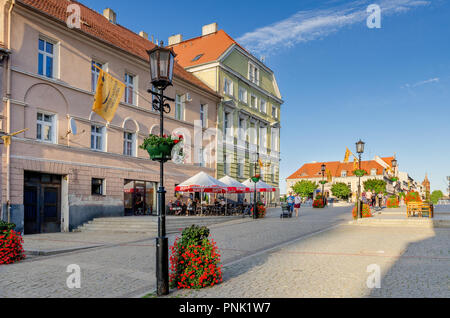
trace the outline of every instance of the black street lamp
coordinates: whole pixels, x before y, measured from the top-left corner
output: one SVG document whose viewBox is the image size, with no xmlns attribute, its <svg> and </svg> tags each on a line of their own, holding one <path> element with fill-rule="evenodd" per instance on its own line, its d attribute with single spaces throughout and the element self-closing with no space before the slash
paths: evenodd
<svg viewBox="0 0 450 318">
<path fill-rule="evenodd" d="M 324 205 L 325 205 L 325 201 L 324 186 L 325 183 L 324 178 L 326 167 L 325 163 L 324 165 L 323 163 L 321 167 L 322 177 L 322 200 Z"/>
<path fill-rule="evenodd" d="M 259 155 L 258 151 L 255 155 L 254 170 L 254 177 L 253 175 L 252 180 L 255 184 L 254 189 L 254 196 L 253 215 L 253 219 L 257 219 L 258 217 L 257 197 L 257 183 L 259 180 L 261 175 L 257 174 L 257 166 L 259 163 Z"/>
<path fill-rule="evenodd" d="M 159 92 L 155 92 L 150 89 L 147 91 L 155 97 L 152 103 L 153 109 L 160 112 L 160 136 L 162 137 L 164 133 L 164 113 L 170 113 L 171 108 L 167 101 L 175 101 L 174 99 L 164 96 L 164 91 L 168 86 L 172 86 L 174 59 L 175 55 L 172 50 L 163 47 L 163 41 L 160 46 L 156 46 L 154 49 L 147 51 L 150 59 L 150 80 L 154 88 Z M 166 215 L 165 206 L 164 169 L 164 162 L 169 159 L 163 157 L 157 161 L 160 161 L 160 183 L 158 191 L 158 203 L 157 207 L 158 221 L 158 236 L 156 240 L 156 269 L 157 291 L 157 296 L 167 295 L 169 292 L 169 268 L 168 239 L 166 236 L 165 213 Z"/>
<path fill-rule="evenodd" d="M 361 176 L 357 176 L 359 177 L 358 190 L 358 203 L 357 207 L 358 211 L 358 218 L 362 218 L 362 214 L 361 195 Z M 364 151 L 364 148 L 365 144 L 363 141 L 359 140 L 356 144 L 356 146 L 357 152 L 359 156 L 359 170 L 361 170 L 361 156 Z"/>
<path fill-rule="evenodd" d="M 398 182 L 396 175 L 397 161 L 394 156 L 394 158 L 391 162 L 393 169 L 394 178 L 395 182 Z M 393 192 L 394 196 L 396 194 L 396 190 L 394 185 L 393 189 L 394 193 Z M 396 184 L 397 186 L 397 183 Z"/>
</svg>

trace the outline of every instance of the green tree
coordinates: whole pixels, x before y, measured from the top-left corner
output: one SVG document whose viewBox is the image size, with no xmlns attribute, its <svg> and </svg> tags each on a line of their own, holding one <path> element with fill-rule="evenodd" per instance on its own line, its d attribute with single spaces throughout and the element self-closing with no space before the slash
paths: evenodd
<svg viewBox="0 0 450 318">
<path fill-rule="evenodd" d="M 363 184 L 365 191 L 379 192 L 385 193 L 386 191 L 386 183 L 384 180 L 376 179 L 369 179 L 365 181 L 364 182 Z"/>
<path fill-rule="evenodd" d="M 351 193 L 351 189 L 350 188 L 347 184 L 343 183 L 336 183 L 331 186 L 331 191 L 334 196 L 340 199 L 347 199 Z"/>
<path fill-rule="evenodd" d="M 431 200 L 433 204 L 437 204 L 440 199 L 444 196 L 443 192 L 439 190 L 434 190 L 436 191 L 433 191 L 430 197 Z"/>
<path fill-rule="evenodd" d="M 297 182 L 292 188 L 294 192 L 298 194 L 302 197 L 308 197 L 314 193 L 314 192 L 318 187 L 318 185 L 314 182 L 306 180 L 302 180 L 302 181 Z"/>
</svg>

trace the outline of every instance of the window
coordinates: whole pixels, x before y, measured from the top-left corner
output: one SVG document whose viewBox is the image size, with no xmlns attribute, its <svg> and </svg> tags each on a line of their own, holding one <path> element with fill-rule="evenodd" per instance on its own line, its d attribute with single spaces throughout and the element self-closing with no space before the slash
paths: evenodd
<svg viewBox="0 0 450 318">
<path fill-rule="evenodd" d="M 250 63 L 249 64 L 249 77 L 248 77 L 251 82 L 256 84 L 259 85 L 259 70 L 254 64 Z"/>
<path fill-rule="evenodd" d="M 264 113 L 266 113 L 267 109 L 266 111 L 266 101 L 262 99 L 260 101 L 260 111 Z"/>
<path fill-rule="evenodd" d="M 193 60 L 192 58 L 192 62 L 198 61 L 204 54 L 202 53 L 203 54 L 198 54 Z"/>
<path fill-rule="evenodd" d="M 277 113 L 277 108 L 274 106 L 272 106 L 272 117 L 274 118 L 278 118 Z"/>
<path fill-rule="evenodd" d="M 91 128 L 91 149 L 96 150 L 104 151 L 104 135 L 105 127 L 97 125 L 92 125 Z"/>
<path fill-rule="evenodd" d="M 175 109 L 175 119 L 180 120 L 184 120 L 184 96 L 176 94 Z"/>
<path fill-rule="evenodd" d="M 92 92 L 95 92 L 96 90 L 98 79 L 100 74 L 100 70 L 97 67 L 101 68 L 102 69 L 103 69 L 103 65 L 100 63 L 93 61 L 91 63 L 91 88 Z M 96 67 L 94 66 L 98 66 Z"/>
<path fill-rule="evenodd" d="M 208 117 L 207 113 L 208 107 L 207 105 L 201 104 L 200 107 L 200 119 L 202 124 L 202 128 L 207 128 L 207 123 Z"/>
<path fill-rule="evenodd" d="M 347 171 L 343 170 L 341 172 L 341 177 L 347 177 Z"/>
<path fill-rule="evenodd" d="M 56 141 L 56 134 L 55 115 L 38 112 L 37 115 L 37 132 L 36 139 L 47 142 L 55 143 Z"/>
<path fill-rule="evenodd" d="M 232 96 L 233 96 L 233 83 L 230 79 L 226 78 L 224 78 L 224 94 L 226 94 Z"/>
<path fill-rule="evenodd" d="M 104 195 L 104 179 L 94 178 L 92 178 L 91 185 L 91 191 L 92 195 Z"/>
<path fill-rule="evenodd" d="M 376 176 L 377 174 L 377 169 L 375 168 L 373 169 L 371 169 L 371 176 Z"/>
<path fill-rule="evenodd" d="M 255 95 L 251 95 L 251 99 L 250 101 L 251 107 L 258 109 L 257 108 L 257 97 Z"/>
<path fill-rule="evenodd" d="M 134 105 L 135 103 L 135 76 L 134 76 L 127 73 L 125 75 L 125 86 L 126 84 L 125 92 L 124 97 L 125 95 L 125 102 L 129 104 Z"/>
<path fill-rule="evenodd" d="M 243 178 L 244 176 L 244 163 L 240 162 L 239 164 L 238 162 L 238 177 Z"/>
<path fill-rule="evenodd" d="M 135 144 L 135 134 L 133 133 L 128 132 L 124 132 L 124 149 L 123 151 L 124 155 L 131 156 L 135 156 L 134 146 Z"/>
<path fill-rule="evenodd" d="M 260 148 L 265 148 L 267 144 L 266 142 L 267 132 L 267 128 L 265 127 L 260 127 Z"/>
<path fill-rule="evenodd" d="M 54 44 L 42 39 L 39 39 L 38 48 L 38 74 L 52 78 L 54 77 Z"/>
<path fill-rule="evenodd" d="M 239 118 L 239 125 L 238 136 L 240 140 L 245 140 L 245 119 L 241 118 Z"/>
<path fill-rule="evenodd" d="M 247 90 L 245 88 L 239 87 L 239 101 L 245 103 L 247 103 Z"/>
<path fill-rule="evenodd" d="M 231 135 L 232 134 L 231 127 L 231 113 L 227 112 L 224 112 L 224 139 L 227 135 Z"/>
<path fill-rule="evenodd" d="M 279 132 L 278 129 L 274 128 L 272 128 L 271 135 L 271 150 L 276 151 L 278 151 L 278 136 Z"/>
</svg>

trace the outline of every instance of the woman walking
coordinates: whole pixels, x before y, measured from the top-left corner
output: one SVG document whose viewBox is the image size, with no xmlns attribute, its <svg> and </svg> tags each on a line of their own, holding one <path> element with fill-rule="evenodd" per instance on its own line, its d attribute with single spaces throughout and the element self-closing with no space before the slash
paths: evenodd
<svg viewBox="0 0 450 318">
<path fill-rule="evenodd" d="M 297 219 L 298 217 L 298 213 L 301 206 L 301 201 L 302 201 L 300 196 L 297 193 L 294 199 L 294 208 L 296 215 Z"/>
</svg>

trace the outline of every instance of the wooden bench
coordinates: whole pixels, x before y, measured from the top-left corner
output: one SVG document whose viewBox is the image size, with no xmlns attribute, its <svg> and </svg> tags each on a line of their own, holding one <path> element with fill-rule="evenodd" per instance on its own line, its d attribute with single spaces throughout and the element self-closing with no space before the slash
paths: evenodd
<svg viewBox="0 0 450 318">
<path fill-rule="evenodd" d="M 419 217 L 428 216 L 426 217 L 433 218 L 434 216 L 434 212 L 433 205 L 431 204 L 420 202 L 412 202 L 407 204 L 407 217 L 414 216 L 417 212 Z"/>
</svg>

